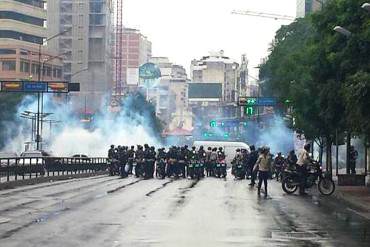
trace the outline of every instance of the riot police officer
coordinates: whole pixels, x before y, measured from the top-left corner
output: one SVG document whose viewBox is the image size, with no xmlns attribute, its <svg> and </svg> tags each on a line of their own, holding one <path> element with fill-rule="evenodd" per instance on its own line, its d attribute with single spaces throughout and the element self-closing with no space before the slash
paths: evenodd
<svg viewBox="0 0 370 247">
<path fill-rule="evenodd" d="M 143 147 L 139 145 L 137 146 L 137 150 L 135 154 L 136 165 L 135 170 L 135 176 L 138 177 L 142 175 L 143 175 L 144 163 L 144 154 Z"/>
<path fill-rule="evenodd" d="M 127 157 L 129 169 L 128 173 L 131 174 L 132 174 L 133 165 L 134 161 L 135 152 L 135 148 L 136 147 L 132 146 L 131 147 L 127 152 Z"/>
<path fill-rule="evenodd" d="M 180 172 L 182 173 L 182 177 L 185 178 L 186 176 L 186 168 L 187 154 L 187 150 L 186 152 L 185 147 L 181 147 L 178 153 L 178 165 L 177 169 L 179 169 L 178 172 L 179 174 Z"/>
</svg>

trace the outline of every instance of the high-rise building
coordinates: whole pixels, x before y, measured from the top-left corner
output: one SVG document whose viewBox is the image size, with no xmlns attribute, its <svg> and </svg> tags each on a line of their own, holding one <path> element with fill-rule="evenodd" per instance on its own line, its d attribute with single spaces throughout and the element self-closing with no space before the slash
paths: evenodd
<svg viewBox="0 0 370 247">
<path fill-rule="evenodd" d="M 218 83 L 222 84 L 222 102 L 235 102 L 239 95 L 238 80 L 238 76 L 237 72 L 240 65 L 228 57 L 224 55 L 224 51 L 220 50 L 222 51 L 216 52 L 211 52 L 209 56 L 205 56 L 198 60 L 193 60 L 191 63 L 191 70 L 192 82 L 201 83 Z"/>
<path fill-rule="evenodd" d="M 113 11 L 112 0 L 48 0 L 48 34 L 51 35 L 66 30 L 70 30 L 58 38 L 50 42 L 49 45 L 60 53 L 66 54 L 63 66 L 64 78 L 68 81 L 80 83 L 80 92 L 72 97 L 74 104 L 79 108 L 83 108 L 86 101 L 90 111 L 96 111 L 100 106 L 104 97 L 110 94 L 113 82 L 112 53 L 112 27 L 111 22 Z"/>
<path fill-rule="evenodd" d="M 193 60 L 191 64 L 191 76 L 192 80 L 189 84 L 189 103 L 193 116 L 193 123 L 194 127 L 193 136 L 200 138 L 202 134 L 209 130 L 210 120 L 233 120 L 238 119 L 240 112 L 237 106 L 237 100 L 242 91 L 240 75 L 244 74 L 244 85 L 248 77 L 246 63 L 244 68 L 239 68 L 239 64 L 228 57 L 224 55 L 224 51 L 214 52 L 197 60 Z M 225 135 L 229 136 L 233 129 L 228 127 L 223 129 Z"/>
<path fill-rule="evenodd" d="M 140 66 L 148 62 L 152 55 L 152 45 L 148 38 L 142 34 L 141 34 L 139 30 L 128 28 L 124 28 L 122 36 L 122 72 L 122 76 L 124 85 L 131 86 L 137 86 L 139 81 L 138 71 Z"/>
<path fill-rule="evenodd" d="M 161 70 L 161 77 L 153 87 L 149 91 L 149 99 L 156 105 L 156 114 L 166 125 L 166 130 L 171 131 L 177 128 L 191 129 L 192 125 L 192 118 L 188 106 L 188 81 L 185 67 L 171 63 L 167 57 L 150 57 L 149 62 L 154 64 Z"/>
<path fill-rule="evenodd" d="M 296 14 L 297 18 L 301 18 L 306 16 L 306 15 L 311 13 L 317 11 L 321 10 L 326 1 L 327 0 L 297 0 L 296 9 L 297 9 Z"/>
<path fill-rule="evenodd" d="M 7 80 L 38 80 L 39 71 L 41 70 L 40 79 L 48 81 L 53 80 L 63 80 L 62 76 L 61 57 L 58 57 L 56 53 L 50 52 L 44 44 L 45 39 L 48 37 L 46 29 L 47 10 L 44 0 L 0 0 L 0 79 Z M 39 50 L 41 50 L 41 55 L 39 56 Z"/>
</svg>

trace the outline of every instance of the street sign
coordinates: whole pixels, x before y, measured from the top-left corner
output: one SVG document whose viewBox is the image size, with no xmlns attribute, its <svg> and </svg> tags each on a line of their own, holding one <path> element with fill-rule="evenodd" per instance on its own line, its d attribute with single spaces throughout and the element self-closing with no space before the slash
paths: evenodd
<svg viewBox="0 0 370 247">
<path fill-rule="evenodd" d="M 246 126 L 247 124 L 248 123 L 244 121 L 239 119 L 228 119 L 224 120 L 214 120 L 210 121 L 210 127 L 213 128 L 229 128 L 236 127 L 241 126 L 239 125 Z"/>
<path fill-rule="evenodd" d="M 11 82 L 3 81 L 0 86 L 0 91 L 5 92 L 19 92 L 23 91 L 23 86 L 22 82 Z"/>
<path fill-rule="evenodd" d="M 23 82 L 23 88 L 24 92 L 46 92 L 47 90 L 47 83 L 41 82 Z"/>
<path fill-rule="evenodd" d="M 239 106 L 246 106 L 250 107 L 257 106 L 274 106 L 278 103 L 277 102 L 276 98 L 272 97 L 240 97 L 239 100 Z"/>
<path fill-rule="evenodd" d="M 254 110 L 252 106 L 248 106 L 250 107 L 245 107 L 245 111 L 246 115 L 250 116 L 254 115 Z"/>
<path fill-rule="evenodd" d="M 48 92 L 65 93 L 69 92 L 68 91 L 68 83 L 58 82 L 49 82 L 48 85 Z"/>
<path fill-rule="evenodd" d="M 33 93 L 37 92 L 40 93 L 62 93 L 75 92 L 80 91 L 80 83 L 56 82 L 55 81 L 49 82 L 43 81 L 39 82 L 35 81 L 0 81 L 0 92 L 14 92 Z"/>
</svg>

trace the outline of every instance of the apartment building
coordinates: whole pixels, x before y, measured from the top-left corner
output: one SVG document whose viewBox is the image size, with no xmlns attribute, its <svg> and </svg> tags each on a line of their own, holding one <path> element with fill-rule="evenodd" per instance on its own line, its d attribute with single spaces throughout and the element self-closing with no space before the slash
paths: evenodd
<svg viewBox="0 0 370 247">
<path fill-rule="evenodd" d="M 41 0 L 0 0 L 0 80 L 38 80 L 40 70 L 40 79 L 47 81 L 58 81 L 63 80 L 62 73 L 62 57 L 54 52 L 50 52 L 44 43 L 48 36 L 46 28 L 47 26 L 47 13 L 45 1 Z M 42 52 L 39 57 L 39 50 Z"/>
<path fill-rule="evenodd" d="M 90 111 L 97 111 L 101 106 L 106 96 L 110 95 L 113 82 L 112 53 L 112 27 L 111 22 L 113 11 L 112 0 L 48 0 L 48 34 L 52 35 L 66 30 L 70 30 L 48 44 L 50 47 L 65 55 L 63 66 L 64 79 L 71 82 L 80 83 L 80 92 L 73 95 L 72 99 L 76 108 L 84 108 L 86 101 Z"/>
</svg>

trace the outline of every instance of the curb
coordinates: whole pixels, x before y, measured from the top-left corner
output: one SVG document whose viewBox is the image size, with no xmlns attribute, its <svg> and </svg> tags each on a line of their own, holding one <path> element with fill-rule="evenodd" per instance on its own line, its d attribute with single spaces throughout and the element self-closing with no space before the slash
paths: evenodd
<svg viewBox="0 0 370 247">
<path fill-rule="evenodd" d="M 2 190 L 13 189 L 19 187 L 38 184 L 56 181 L 60 181 L 79 178 L 85 178 L 104 175 L 108 173 L 104 171 L 104 172 L 89 173 L 79 174 L 73 174 L 57 176 L 40 177 L 22 180 L 0 183 L 0 191 Z"/>
<path fill-rule="evenodd" d="M 350 196 L 349 195 L 339 191 L 336 191 L 333 195 L 336 199 L 345 204 L 348 206 L 366 213 L 370 213 L 370 208 L 369 206 L 365 206 L 364 203 L 355 202 L 358 200 L 356 197 Z"/>
</svg>

